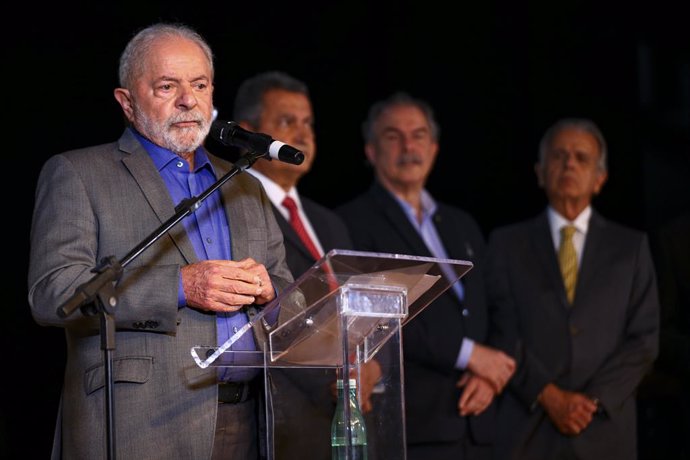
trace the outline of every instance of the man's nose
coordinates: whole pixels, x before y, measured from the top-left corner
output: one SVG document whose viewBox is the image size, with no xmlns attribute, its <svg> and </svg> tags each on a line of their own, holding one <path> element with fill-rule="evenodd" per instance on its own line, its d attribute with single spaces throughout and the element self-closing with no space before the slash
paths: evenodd
<svg viewBox="0 0 690 460">
<path fill-rule="evenodd" d="M 177 106 L 183 108 L 188 109 L 192 108 L 197 105 L 197 100 L 191 88 L 182 87 L 178 96 L 177 101 Z"/>
</svg>

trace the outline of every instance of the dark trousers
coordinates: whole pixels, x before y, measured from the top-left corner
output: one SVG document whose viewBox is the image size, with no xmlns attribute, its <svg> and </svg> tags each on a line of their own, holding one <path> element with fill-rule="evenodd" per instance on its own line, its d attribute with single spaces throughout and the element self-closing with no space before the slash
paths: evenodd
<svg viewBox="0 0 690 460">
<path fill-rule="evenodd" d="M 234 459 L 251 460 L 259 458 L 259 443 L 256 400 L 251 399 L 243 402 L 232 404 L 219 404 L 214 441 L 212 460 L 221 460 Z"/>
</svg>

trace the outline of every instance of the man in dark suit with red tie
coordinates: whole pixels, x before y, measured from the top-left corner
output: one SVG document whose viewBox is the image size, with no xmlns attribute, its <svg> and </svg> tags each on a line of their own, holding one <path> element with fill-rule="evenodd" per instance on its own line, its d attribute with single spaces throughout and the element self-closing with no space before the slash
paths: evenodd
<svg viewBox="0 0 690 460">
<path fill-rule="evenodd" d="M 244 81 L 238 89 L 234 107 L 234 120 L 247 129 L 268 134 L 301 150 L 305 156 L 303 163 L 296 165 L 275 161 L 257 161 L 249 171 L 261 181 L 272 203 L 277 222 L 283 234 L 287 263 L 296 280 L 330 249 L 352 249 L 352 244 L 344 222 L 333 211 L 298 193 L 297 186 L 300 179 L 310 170 L 316 156 L 316 145 L 313 127 L 314 117 L 308 89 L 305 83 L 283 72 L 272 71 L 258 74 Z M 275 385 L 282 392 L 277 400 L 275 417 L 281 427 L 275 431 L 275 456 L 276 460 L 302 458 L 329 460 L 331 456 L 330 428 L 335 406 L 335 399 L 331 388 L 336 376 L 334 368 L 283 370 L 271 372 Z M 376 381 L 378 368 L 368 374 L 372 380 Z M 374 384 L 361 383 L 369 391 Z M 368 408 L 363 401 L 363 409 Z"/>
</svg>

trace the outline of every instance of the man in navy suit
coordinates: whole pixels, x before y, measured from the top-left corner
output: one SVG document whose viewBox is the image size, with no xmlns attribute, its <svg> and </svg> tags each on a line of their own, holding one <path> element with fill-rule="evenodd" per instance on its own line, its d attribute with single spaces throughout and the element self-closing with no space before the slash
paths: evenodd
<svg viewBox="0 0 690 460">
<path fill-rule="evenodd" d="M 514 371 L 515 361 L 502 352 L 484 345 L 489 323 L 482 277 L 475 266 L 462 281 L 455 284 L 402 328 L 403 342 L 407 459 L 487 459 L 491 457 L 494 427 L 494 396 L 502 390 Z M 376 179 L 369 190 L 336 210 L 346 221 L 357 250 L 468 260 L 478 264 L 483 254 L 484 240 L 478 225 L 472 217 L 462 210 L 436 201 L 426 189 L 425 185 L 438 151 L 439 129 L 432 110 L 427 103 L 403 93 L 398 93 L 372 106 L 363 127 L 366 157 L 375 170 Z"/>
<path fill-rule="evenodd" d="M 605 219 L 591 207 L 592 198 L 600 192 L 607 178 L 607 147 L 603 136 L 595 123 L 585 119 L 562 119 L 547 130 L 540 144 L 540 158 L 535 168 L 538 180 L 548 199 L 547 209 L 534 218 L 495 230 L 489 240 L 486 269 L 489 304 L 499 312 L 502 336 L 495 338 L 502 348 L 518 358 L 518 368 L 499 404 L 499 432 L 498 459 L 636 459 L 636 426 L 635 393 L 639 383 L 655 359 L 658 347 L 659 307 L 654 268 L 646 235 Z M 561 242 L 561 227 L 575 227 L 572 239 L 576 269 L 573 297 L 567 295 L 557 256 Z"/>
</svg>

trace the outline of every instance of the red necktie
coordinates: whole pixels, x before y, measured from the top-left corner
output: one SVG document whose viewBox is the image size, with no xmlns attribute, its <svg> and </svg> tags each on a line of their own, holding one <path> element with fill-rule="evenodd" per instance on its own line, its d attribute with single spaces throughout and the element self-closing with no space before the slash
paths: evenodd
<svg viewBox="0 0 690 460">
<path fill-rule="evenodd" d="M 295 201 L 287 195 L 282 202 L 283 206 L 289 210 L 289 220 L 291 225 L 305 246 L 313 257 L 315 261 L 320 259 L 321 255 L 305 228 L 299 214 Z"/>
</svg>

